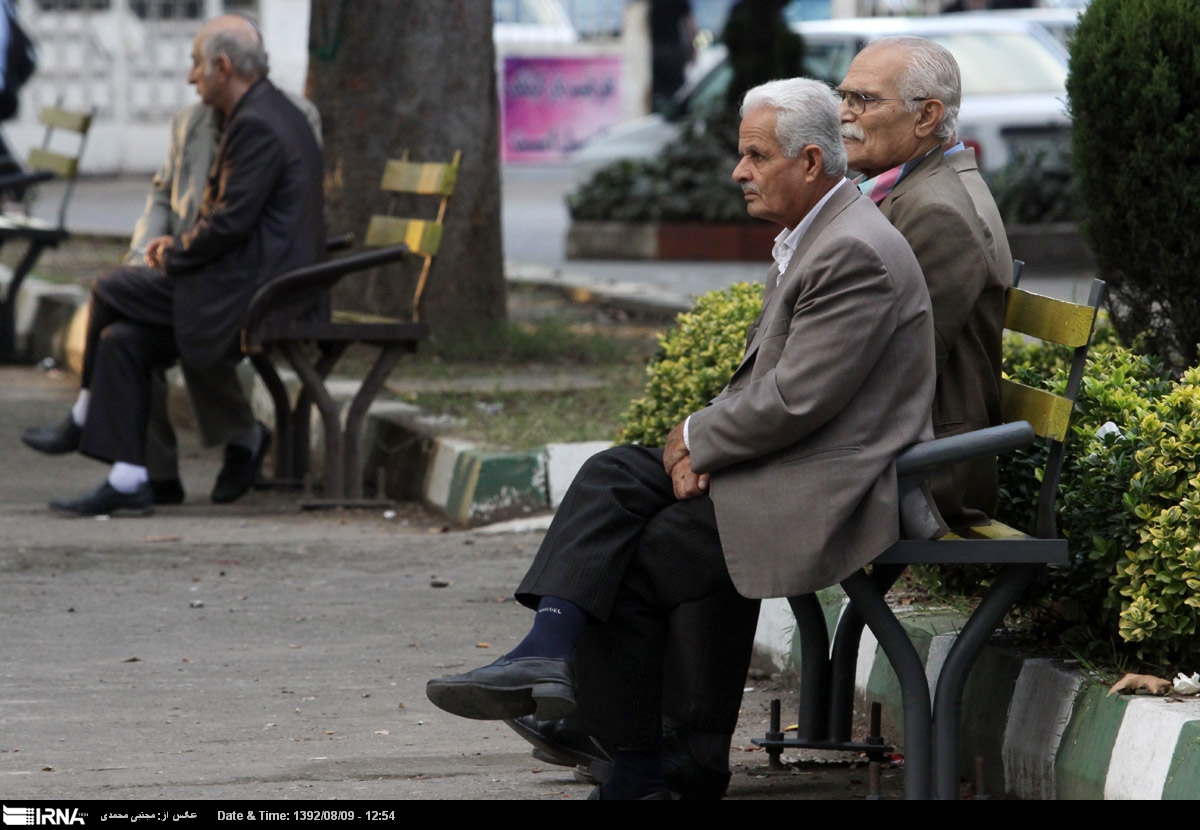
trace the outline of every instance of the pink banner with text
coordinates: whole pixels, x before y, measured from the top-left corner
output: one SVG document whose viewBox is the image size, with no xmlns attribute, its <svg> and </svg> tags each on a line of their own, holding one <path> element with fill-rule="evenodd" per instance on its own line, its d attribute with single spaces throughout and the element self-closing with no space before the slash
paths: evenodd
<svg viewBox="0 0 1200 830">
<path fill-rule="evenodd" d="M 582 142 L 594 134 L 621 122 L 620 80 L 622 60 L 618 57 L 571 58 L 565 57 L 505 57 L 502 91 L 503 120 L 502 139 L 502 159 L 506 162 L 549 162 L 566 160 Z"/>
</svg>

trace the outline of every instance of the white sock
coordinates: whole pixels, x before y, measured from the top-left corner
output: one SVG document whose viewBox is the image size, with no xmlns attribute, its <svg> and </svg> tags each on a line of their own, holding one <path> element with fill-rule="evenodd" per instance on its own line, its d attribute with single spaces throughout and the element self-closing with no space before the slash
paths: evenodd
<svg viewBox="0 0 1200 830">
<path fill-rule="evenodd" d="M 148 482 L 148 472 L 146 467 L 122 462 L 116 462 L 110 471 L 107 482 L 118 492 L 126 494 L 132 493 Z"/>
<path fill-rule="evenodd" d="M 231 445 L 242 447 L 248 450 L 252 455 L 256 455 L 259 451 L 264 435 L 264 429 L 257 423 L 248 431 L 230 440 Z"/>
<path fill-rule="evenodd" d="M 72 419 L 76 426 L 82 427 L 85 423 L 90 399 L 90 390 L 85 388 L 81 388 L 78 397 L 71 410 Z"/>
</svg>

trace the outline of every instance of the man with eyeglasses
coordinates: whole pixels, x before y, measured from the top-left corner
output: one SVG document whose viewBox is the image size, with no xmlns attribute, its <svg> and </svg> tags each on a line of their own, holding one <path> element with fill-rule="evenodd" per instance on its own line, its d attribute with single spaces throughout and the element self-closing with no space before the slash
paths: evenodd
<svg viewBox="0 0 1200 830">
<path fill-rule="evenodd" d="M 922 267 L 933 304 L 939 378 L 934 408 L 934 431 L 938 438 L 999 424 L 1001 347 L 1005 294 L 1012 281 L 1012 259 L 999 212 L 977 168 L 973 151 L 955 140 L 962 86 L 957 65 L 949 50 L 921 37 L 894 37 L 874 41 L 854 59 L 840 87 L 842 129 L 850 168 L 864 175 L 859 185 L 908 241 Z M 942 516 L 952 528 L 986 524 L 995 509 L 999 478 L 994 458 L 960 465 L 935 476 L 930 484 Z"/>
<path fill-rule="evenodd" d="M 1000 348 L 1005 292 L 1012 282 L 1012 258 L 999 212 L 978 169 L 973 151 L 954 140 L 962 88 L 957 64 L 947 49 L 920 37 L 894 37 L 874 41 L 855 58 L 838 90 L 843 137 L 851 169 L 863 175 L 857 182 L 910 244 L 922 268 L 933 304 L 938 378 L 934 407 L 934 431 L 939 438 L 999 423 Z M 669 731 L 668 781 L 674 791 L 696 798 L 720 798 L 729 782 L 728 758 L 757 623 L 758 603 L 727 595 L 682 606 L 671 616 L 670 670 L 664 692 L 663 712 L 680 727 Z M 943 519 L 953 528 L 987 523 L 995 508 L 998 484 L 995 460 L 986 458 L 937 474 L 930 484 Z M 601 778 L 607 766 L 596 750 L 562 725 L 533 723 L 527 718 L 511 725 L 535 746 L 538 758 L 558 763 L 579 763 Z"/>
</svg>

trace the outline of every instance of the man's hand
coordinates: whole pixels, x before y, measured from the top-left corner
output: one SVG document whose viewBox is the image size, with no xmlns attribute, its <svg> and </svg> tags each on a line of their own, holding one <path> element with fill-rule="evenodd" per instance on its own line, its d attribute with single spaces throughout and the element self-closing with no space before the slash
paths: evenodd
<svg viewBox="0 0 1200 830">
<path fill-rule="evenodd" d="M 701 496 L 707 492 L 710 478 L 708 474 L 697 474 L 691 469 L 690 456 L 685 456 L 670 470 L 675 497 L 680 500 L 685 500 Z"/>
<path fill-rule="evenodd" d="M 146 247 L 145 257 L 146 261 L 151 267 L 160 268 L 164 268 L 165 256 L 166 252 L 173 248 L 174 244 L 174 238 L 169 235 L 164 235 L 151 240 Z"/>
<path fill-rule="evenodd" d="M 684 422 L 680 422 L 670 432 L 665 443 L 663 453 L 664 471 L 671 473 L 679 462 L 685 457 L 689 455 L 689 451 L 684 441 Z"/>
</svg>

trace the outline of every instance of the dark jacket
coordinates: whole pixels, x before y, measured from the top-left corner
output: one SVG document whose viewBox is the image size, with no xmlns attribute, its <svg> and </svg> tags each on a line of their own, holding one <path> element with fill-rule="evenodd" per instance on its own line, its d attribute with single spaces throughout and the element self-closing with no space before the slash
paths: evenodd
<svg viewBox="0 0 1200 830">
<path fill-rule="evenodd" d="M 183 359 L 201 368 L 239 359 L 239 337 L 250 300 L 261 285 L 284 272 L 319 261 L 324 256 L 323 175 L 321 152 L 304 114 L 265 78 L 255 83 L 236 105 L 225 126 L 196 225 L 180 234 L 166 259 L 165 273 L 174 279 L 174 319 L 176 340 Z"/>
</svg>

